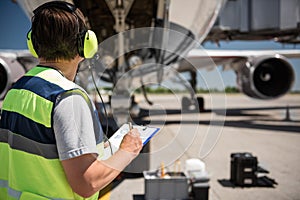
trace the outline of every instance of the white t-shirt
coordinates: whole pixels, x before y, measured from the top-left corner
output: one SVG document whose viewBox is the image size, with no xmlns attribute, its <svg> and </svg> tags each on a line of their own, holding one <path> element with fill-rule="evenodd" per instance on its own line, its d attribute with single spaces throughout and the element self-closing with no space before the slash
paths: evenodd
<svg viewBox="0 0 300 200">
<path fill-rule="evenodd" d="M 102 153 L 99 150 L 99 146 L 103 146 L 103 132 L 100 123 L 99 119 L 94 110 L 94 105 L 91 104 L 90 106 L 81 94 L 72 93 L 72 95 L 67 95 L 61 94 L 57 99 L 56 105 L 53 112 L 53 127 L 56 140 L 59 157 L 60 160 L 64 160 L 69 159 L 80 156 L 80 155 L 92 153 L 98 155 Z M 89 107 L 93 106 L 93 108 Z"/>
</svg>

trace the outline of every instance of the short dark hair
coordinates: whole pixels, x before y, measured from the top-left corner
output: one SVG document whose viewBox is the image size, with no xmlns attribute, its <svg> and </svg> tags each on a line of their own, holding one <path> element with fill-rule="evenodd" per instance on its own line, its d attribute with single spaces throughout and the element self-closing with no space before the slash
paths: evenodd
<svg viewBox="0 0 300 200">
<path fill-rule="evenodd" d="M 77 48 L 78 44 L 78 37 L 80 37 L 81 33 L 86 30 L 86 26 L 85 22 L 84 17 L 81 11 L 77 7 L 73 12 L 62 9 L 55 7 L 46 7 L 34 12 L 34 16 L 32 18 L 32 40 L 33 46 L 39 57 L 41 57 L 48 61 L 57 61 L 58 59 L 71 60 L 79 53 Z"/>
</svg>

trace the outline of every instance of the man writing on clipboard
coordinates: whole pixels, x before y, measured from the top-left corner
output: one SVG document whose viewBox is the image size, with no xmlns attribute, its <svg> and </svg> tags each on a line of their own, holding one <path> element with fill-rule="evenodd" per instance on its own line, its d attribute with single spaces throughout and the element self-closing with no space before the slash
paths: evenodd
<svg viewBox="0 0 300 200">
<path fill-rule="evenodd" d="M 132 129 L 124 137 L 118 151 L 105 161 L 97 157 L 103 153 L 103 132 L 100 125 L 99 120 L 94 111 L 95 107 L 84 90 L 73 82 L 75 78 L 78 65 L 83 59 L 92 57 L 97 50 L 97 39 L 92 31 L 87 30 L 83 15 L 80 10 L 71 4 L 59 1 L 53 1 L 42 5 L 34 10 L 34 15 L 32 19 L 32 27 L 27 36 L 27 40 L 30 51 L 39 59 L 40 63 L 21 78 L 7 94 L 2 107 L 0 142 L 0 155 L 1 159 L 0 172 L 0 199 L 12 199 L 97 199 L 99 191 L 112 181 L 139 153 L 143 146 L 137 129 Z"/>
</svg>

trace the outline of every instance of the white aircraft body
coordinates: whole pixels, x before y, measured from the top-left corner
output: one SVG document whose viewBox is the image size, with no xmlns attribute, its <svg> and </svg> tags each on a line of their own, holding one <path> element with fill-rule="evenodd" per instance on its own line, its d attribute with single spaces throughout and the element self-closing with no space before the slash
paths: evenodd
<svg viewBox="0 0 300 200">
<path fill-rule="evenodd" d="M 69 2 L 73 3 L 82 10 L 90 27 L 97 35 L 99 42 L 99 52 L 91 59 L 85 60 L 81 65 L 77 80 L 79 84 L 86 88 L 91 84 L 91 72 L 87 69 L 91 68 L 96 78 L 113 84 L 112 97 L 110 103 L 111 108 L 114 112 L 128 116 L 128 110 L 132 109 L 133 103 L 129 98 L 137 88 L 142 88 L 145 98 L 147 97 L 144 87 L 153 84 L 159 84 L 170 76 L 180 77 L 180 72 L 191 72 L 191 80 L 189 84 L 185 83 L 186 87 L 191 89 L 191 100 L 188 104 L 196 104 L 200 106 L 196 99 L 195 90 L 197 82 L 195 74 L 197 69 L 210 68 L 221 65 L 226 69 L 234 70 L 237 75 L 237 85 L 242 92 L 251 97 L 261 99 L 270 99 L 279 97 L 287 93 L 292 86 L 295 78 L 293 68 L 286 58 L 300 58 L 300 50 L 253 51 L 207 50 L 199 48 L 213 26 L 222 8 L 226 5 L 226 0 L 191 0 L 187 1 L 179 0 L 89 0 L 83 1 L 75 0 Z M 7 91 L 16 80 L 30 68 L 39 62 L 27 52 L 1 51 L 0 56 L 0 98 L 4 97 Z M 18 4 L 30 19 L 33 15 L 33 10 L 48 0 L 33 1 L 29 0 L 17 0 Z M 183 102 L 182 106 L 188 108 L 190 106 Z M 120 120 L 120 124 L 127 120 Z"/>
</svg>

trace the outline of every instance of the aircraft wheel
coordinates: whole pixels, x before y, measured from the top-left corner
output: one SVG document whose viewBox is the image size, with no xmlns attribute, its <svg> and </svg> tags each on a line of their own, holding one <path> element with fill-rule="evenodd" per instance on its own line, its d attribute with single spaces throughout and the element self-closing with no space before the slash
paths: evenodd
<svg viewBox="0 0 300 200">
<path fill-rule="evenodd" d="M 191 105 L 191 100 L 187 97 L 183 97 L 182 100 L 182 110 L 184 111 L 188 111 Z"/>
<path fill-rule="evenodd" d="M 197 101 L 199 108 L 199 110 L 200 112 L 205 110 L 204 107 L 204 98 L 202 97 L 197 97 Z"/>
</svg>

